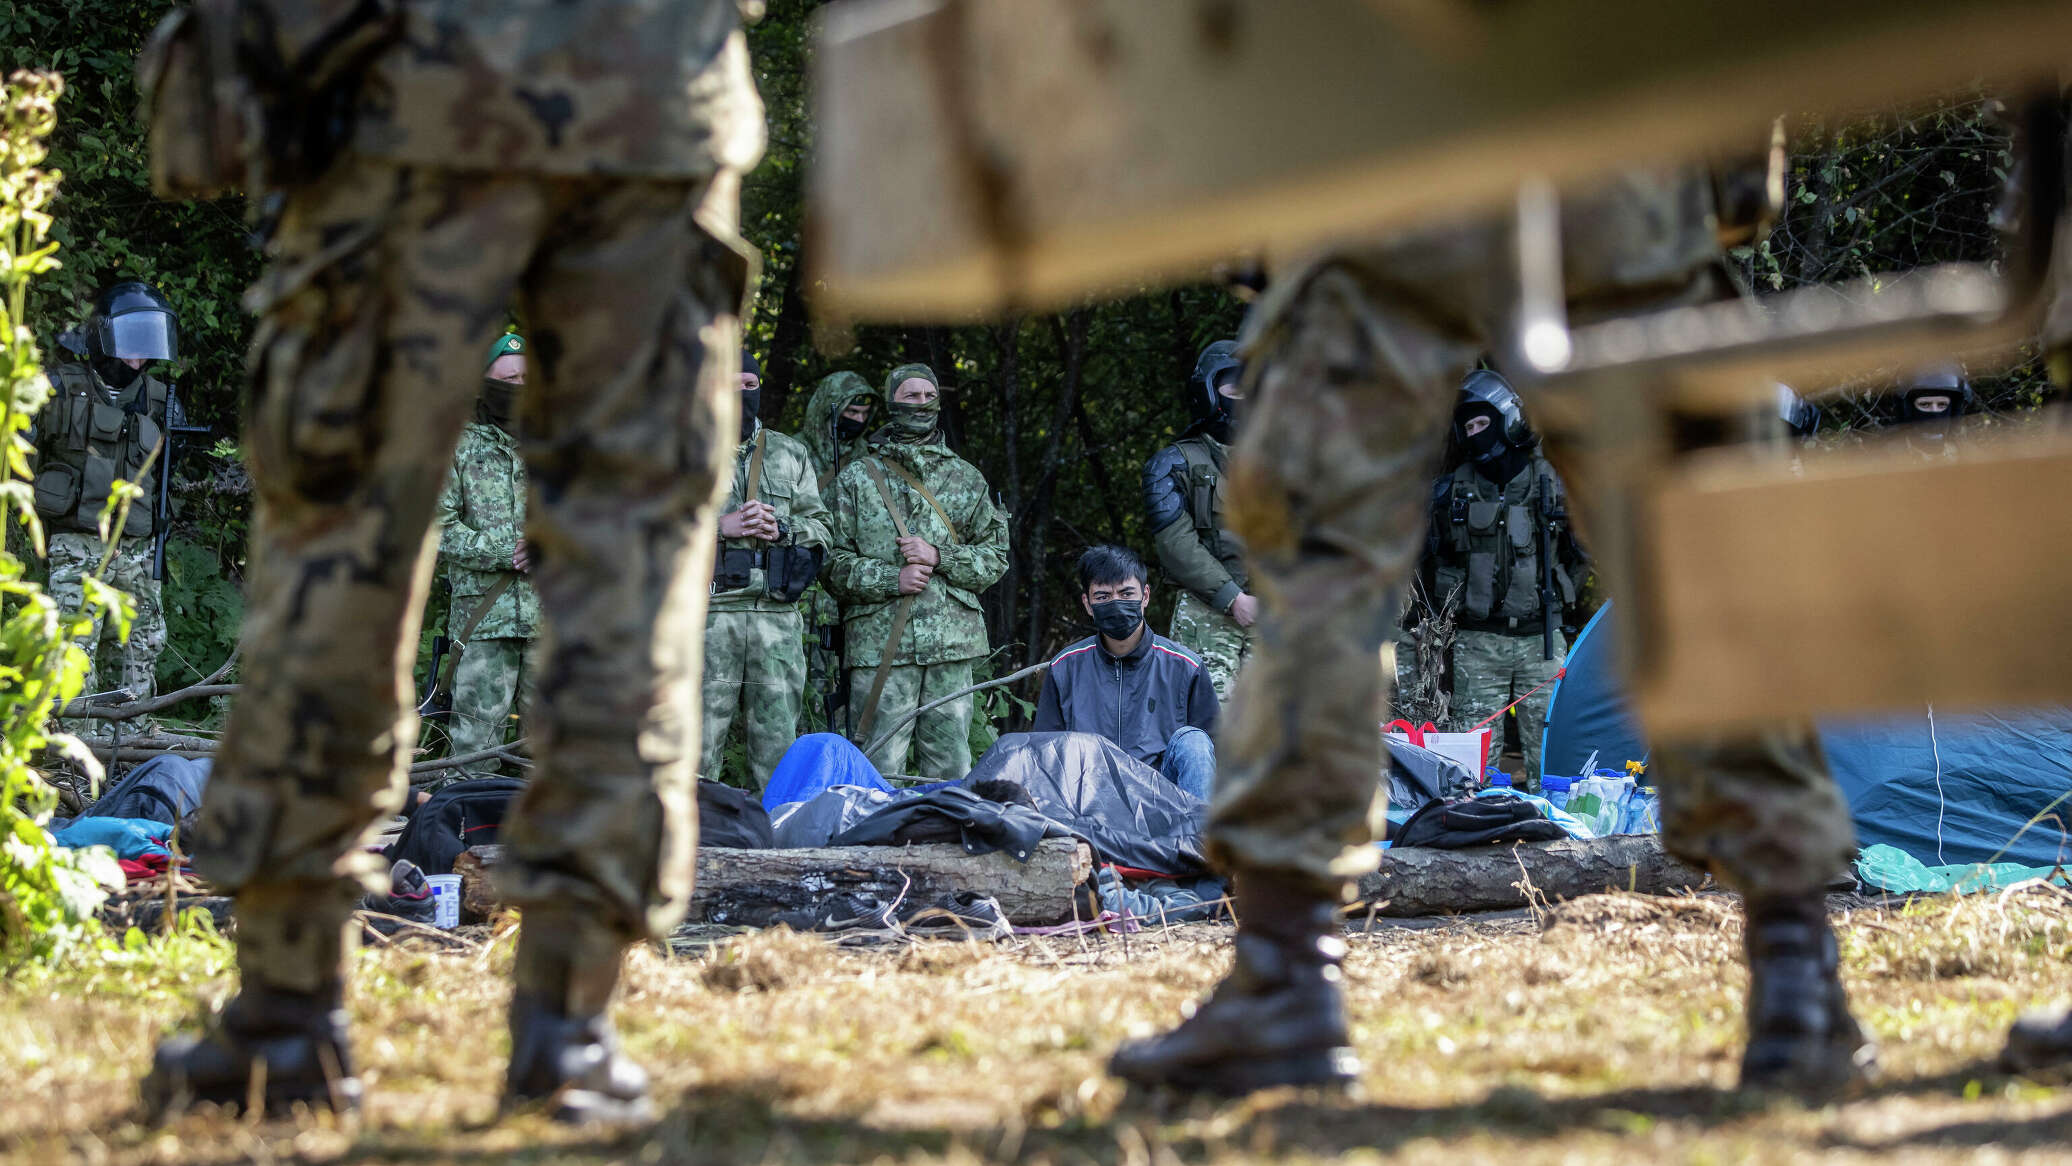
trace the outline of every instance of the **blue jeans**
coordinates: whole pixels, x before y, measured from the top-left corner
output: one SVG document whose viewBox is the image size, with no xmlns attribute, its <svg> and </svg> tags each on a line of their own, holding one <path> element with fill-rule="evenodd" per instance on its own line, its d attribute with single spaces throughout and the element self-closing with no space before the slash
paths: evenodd
<svg viewBox="0 0 2072 1166">
<path fill-rule="evenodd" d="M 1169 740 L 1159 767 L 1162 775 L 1186 792 L 1205 802 L 1209 799 L 1216 771 L 1215 746 L 1209 734 L 1194 726 L 1185 726 L 1176 731 Z"/>
</svg>

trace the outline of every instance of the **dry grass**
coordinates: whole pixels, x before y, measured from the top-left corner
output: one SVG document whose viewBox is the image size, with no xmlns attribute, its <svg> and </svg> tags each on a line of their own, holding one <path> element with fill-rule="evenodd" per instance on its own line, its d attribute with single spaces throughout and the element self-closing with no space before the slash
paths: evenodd
<svg viewBox="0 0 2072 1166">
<path fill-rule="evenodd" d="M 1228 932 L 1205 926 L 1136 935 L 856 951 L 785 931 L 741 936 L 683 958 L 641 951 L 632 962 L 619 1021 L 629 1047 L 653 1070 L 664 1118 L 652 1129 L 606 1138 L 555 1129 L 531 1117 L 495 1122 L 511 941 L 423 950 L 408 942 L 362 953 L 352 996 L 357 1049 L 373 1100 L 361 1120 L 244 1123 L 201 1112 L 149 1129 L 132 1112 L 135 1083 L 158 1033 L 192 1013 L 192 995 L 225 989 L 222 948 L 185 942 L 21 980 L 0 989 L 0 1150 L 9 1161 L 220 1162 L 248 1160 L 452 1162 L 1103 1163 L 1378 1161 L 1663 1162 L 2063 1160 L 2072 1126 L 2072 1094 L 1995 1073 L 1987 1063 L 2014 1013 L 2072 990 L 2072 910 L 2055 892 L 1855 910 L 1842 925 L 1847 978 L 1859 1012 L 1885 1045 L 1886 1081 L 1849 1103 L 1818 1109 L 1730 1092 L 1739 1033 L 1739 913 L 1730 900 L 1591 897 L 1524 920 L 1354 934 L 1348 977 L 1357 1044 L 1367 1067 L 1359 1099 L 1284 1093 L 1226 1105 L 1130 1096 L 1100 1070 L 1117 1039 L 1164 1025 L 1226 969 Z"/>
</svg>

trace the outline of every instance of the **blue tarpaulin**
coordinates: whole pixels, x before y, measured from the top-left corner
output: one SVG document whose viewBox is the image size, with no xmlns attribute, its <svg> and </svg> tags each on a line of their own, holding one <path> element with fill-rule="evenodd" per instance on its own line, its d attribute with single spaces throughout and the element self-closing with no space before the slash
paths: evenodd
<svg viewBox="0 0 2072 1166">
<path fill-rule="evenodd" d="M 1913 712 L 1859 721 L 1822 723 L 1819 733 L 1833 773 L 1850 804 L 1860 846 L 1893 845 L 1928 866 L 1997 862 L 2047 868 L 2072 853 L 2072 709 L 2054 708 L 1955 715 L 1925 708 Z M 1610 605 L 1605 606 L 1579 634 L 1552 695 L 1543 740 L 1542 774 L 1576 775 L 1594 751 L 1600 769 L 1648 759 L 1646 743 L 1624 699 L 1616 666 Z"/>
</svg>

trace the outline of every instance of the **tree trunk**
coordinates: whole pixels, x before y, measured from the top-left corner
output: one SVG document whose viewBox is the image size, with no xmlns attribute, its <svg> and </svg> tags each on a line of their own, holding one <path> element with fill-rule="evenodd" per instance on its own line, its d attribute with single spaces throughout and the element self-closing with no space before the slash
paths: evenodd
<svg viewBox="0 0 2072 1166">
<path fill-rule="evenodd" d="M 1420 848 L 1392 849 L 1383 853 L 1381 869 L 1360 879 L 1358 892 L 1365 901 L 1382 903 L 1378 914 L 1386 916 L 1417 916 L 1524 907 L 1531 905 L 1521 884 L 1527 880 L 1545 900 L 1555 901 L 1608 891 L 1628 890 L 1651 895 L 1699 888 L 1707 876 L 1665 853 L 1656 835 L 1623 835 L 1599 839 L 1499 845 L 1460 850 Z"/>
<path fill-rule="evenodd" d="M 1032 664 L 1042 658 L 1046 589 L 1045 556 L 1055 511 L 1056 484 L 1062 469 L 1064 442 L 1081 389 L 1090 312 L 1081 307 L 1062 320 L 1054 316 L 1049 320 L 1063 363 L 1063 375 L 1048 432 L 1041 473 L 1022 528 L 1018 532 L 1018 542 L 1032 548 L 1026 556 L 1029 594 L 1029 611 L 1026 623 L 1024 664 Z"/>
<path fill-rule="evenodd" d="M 804 365 L 801 356 L 810 339 L 810 322 L 801 284 L 801 265 L 795 258 L 785 276 L 781 294 L 782 300 L 764 365 L 763 390 L 759 399 L 758 414 L 765 425 L 775 428 L 781 426 L 790 399 L 801 387 L 796 381 Z"/>
<path fill-rule="evenodd" d="M 803 930 L 833 913 L 850 914 L 856 899 L 867 899 L 887 907 L 898 901 L 901 915 L 916 907 L 954 908 L 957 894 L 964 891 L 995 899 L 1010 922 L 1026 925 L 1049 925 L 1072 917 L 1074 889 L 1092 874 L 1092 858 L 1087 846 L 1073 839 L 1044 839 L 1024 865 L 1003 853 L 971 856 L 955 845 L 759 850 L 700 848 L 690 918 L 697 922 L 767 927 L 782 922 Z M 462 875 L 463 921 L 486 918 L 498 905 L 488 873 L 504 858 L 502 846 L 473 847 L 455 862 L 455 873 Z"/>
</svg>

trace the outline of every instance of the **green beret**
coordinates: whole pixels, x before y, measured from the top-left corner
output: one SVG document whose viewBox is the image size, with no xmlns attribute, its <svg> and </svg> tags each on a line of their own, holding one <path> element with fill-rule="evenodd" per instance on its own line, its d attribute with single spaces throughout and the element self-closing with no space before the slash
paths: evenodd
<svg viewBox="0 0 2072 1166">
<path fill-rule="evenodd" d="M 505 333 L 497 338 L 490 348 L 484 367 L 485 373 L 500 357 L 513 354 L 524 355 L 526 348 L 523 337 L 516 333 Z"/>
</svg>

